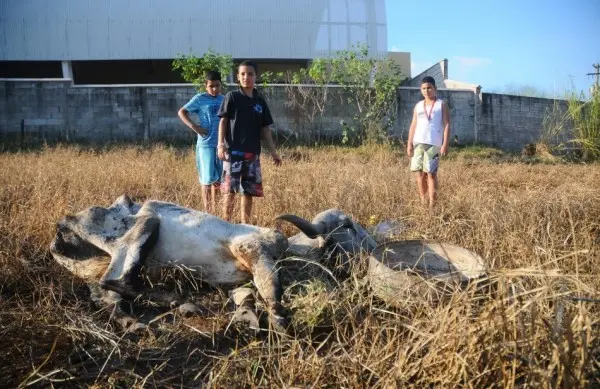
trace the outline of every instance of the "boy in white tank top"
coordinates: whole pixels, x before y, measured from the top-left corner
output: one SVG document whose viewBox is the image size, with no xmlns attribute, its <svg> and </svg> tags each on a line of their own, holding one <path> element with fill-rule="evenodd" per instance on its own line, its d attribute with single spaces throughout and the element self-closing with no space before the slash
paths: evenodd
<svg viewBox="0 0 600 389">
<path fill-rule="evenodd" d="M 425 99 L 416 104 L 409 132 L 407 147 L 407 155 L 411 157 L 410 168 L 415 173 L 418 190 L 422 204 L 432 208 L 436 200 L 437 184 L 437 173 L 439 165 L 439 157 L 447 155 L 450 127 L 450 116 L 447 104 L 436 97 L 436 91 L 435 80 L 428 76 L 422 79 L 420 90 Z"/>
</svg>

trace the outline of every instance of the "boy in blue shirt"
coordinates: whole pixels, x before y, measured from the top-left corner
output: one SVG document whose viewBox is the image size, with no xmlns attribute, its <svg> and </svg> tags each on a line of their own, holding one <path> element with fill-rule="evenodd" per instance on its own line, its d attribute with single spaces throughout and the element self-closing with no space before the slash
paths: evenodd
<svg viewBox="0 0 600 389">
<path fill-rule="evenodd" d="M 222 169 L 222 163 L 217 156 L 216 149 L 218 137 L 218 128 L 220 119 L 217 114 L 223 98 L 221 94 L 222 85 L 220 72 L 211 71 L 206 74 L 205 81 L 206 92 L 197 94 L 178 111 L 178 115 L 184 124 L 197 134 L 196 151 L 196 164 L 199 175 L 199 180 L 202 187 L 202 197 L 205 211 L 212 213 L 216 212 L 217 191 L 220 184 Z M 190 112 L 198 114 L 199 125 L 188 117 Z"/>
</svg>

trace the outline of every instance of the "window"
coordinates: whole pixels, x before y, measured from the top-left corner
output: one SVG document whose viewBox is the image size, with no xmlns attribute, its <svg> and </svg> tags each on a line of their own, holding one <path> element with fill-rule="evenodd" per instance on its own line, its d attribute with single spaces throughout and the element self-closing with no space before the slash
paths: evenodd
<svg viewBox="0 0 600 389">
<path fill-rule="evenodd" d="M 367 30 L 365 26 L 363 25 L 350 25 L 349 27 L 350 33 L 350 37 L 349 41 L 350 45 L 354 45 L 358 43 L 361 43 L 366 44 L 367 42 Z"/>
<path fill-rule="evenodd" d="M 348 21 L 347 14 L 347 4 L 346 0 L 330 0 L 330 21 L 336 23 L 345 23 Z"/>
<path fill-rule="evenodd" d="M 327 53 L 329 50 L 329 31 L 328 24 L 321 24 L 318 33 L 315 46 L 316 50 L 320 53 Z"/>
<path fill-rule="evenodd" d="M 387 24 L 385 9 L 385 5 L 384 0 L 372 0 L 374 1 L 376 17 L 376 23 L 379 24 Z"/>
<path fill-rule="evenodd" d="M 348 4 L 349 18 L 349 22 L 354 23 L 367 23 L 367 15 L 366 8 L 364 0 L 351 0 Z"/>
<path fill-rule="evenodd" d="M 344 50 L 348 48 L 348 38 L 347 25 L 331 25 L 331 50 L 334 51 Z"/>
</svg>

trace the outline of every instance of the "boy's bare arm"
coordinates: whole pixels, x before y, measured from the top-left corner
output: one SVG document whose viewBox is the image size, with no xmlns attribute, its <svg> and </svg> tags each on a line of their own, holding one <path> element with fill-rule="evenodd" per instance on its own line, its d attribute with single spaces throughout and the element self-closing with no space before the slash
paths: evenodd
<svg viewBox="0 0 600 389">
<path fill-rule="evenodd" d="M 407 155 L 410 157 L 414 156 L 413 155 L 413 143 L 414 135 L 416 127 L 417 114 L 416 113 L 416 105 L 413 111 L 413 115 L 409 131 L 409 134 L 407 144 Z"/>
<path fill-rule="evenodd" d="M 277 153 L 272 137 L 271 132 L 271 130 L 269 126 L 264 126 L 261 130 L 261 138 L 265 141 L 266 145 L 269 150 L 274 161 L 276 165 L 280 165 L 281 163 L 281 159 Z"/>
<path fill-rule="evenodd" d="M 189 112 L 184 108 L 180 108 L 178 112 L 178 115 L 184 124 L 195 132 L 200 135 L 205 136 L 209 133 L 207 130 L 199 126 L 193 121 L 191 120 L 189 116 Z"/>
<path fill-rule="evenodd" d="M 221 117 L 219 123 L 218 136 L 217 155 L 219 159 L 224 161 L 227 160 L 227 147 L 225 143 L 225 137 L 229 122 L 229 117 Z"/>
<path fill-rule="evenodd" d="M 449 140 L 450 134 L 450 119 L 449 110 L 447 105 L 444 101 L 442 105 L 443 123 L 444 127 L 443 138 L 443 142 L 441 150 L 441 155 L 446 155 L 448 151 Z"/>
</svg>

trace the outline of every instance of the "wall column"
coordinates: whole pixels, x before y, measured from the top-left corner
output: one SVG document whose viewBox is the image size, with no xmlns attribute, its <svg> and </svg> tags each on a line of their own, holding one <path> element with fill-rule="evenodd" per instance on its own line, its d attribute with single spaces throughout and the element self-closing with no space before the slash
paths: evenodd
<svg viewBox="0 0 600 389">
<path fill-rule="evenodd" d="M 73 81 L 73 74 L 71 61 L 62 61 L 62 77 L 66 79 L 69 79 Z"/>
</svg>

